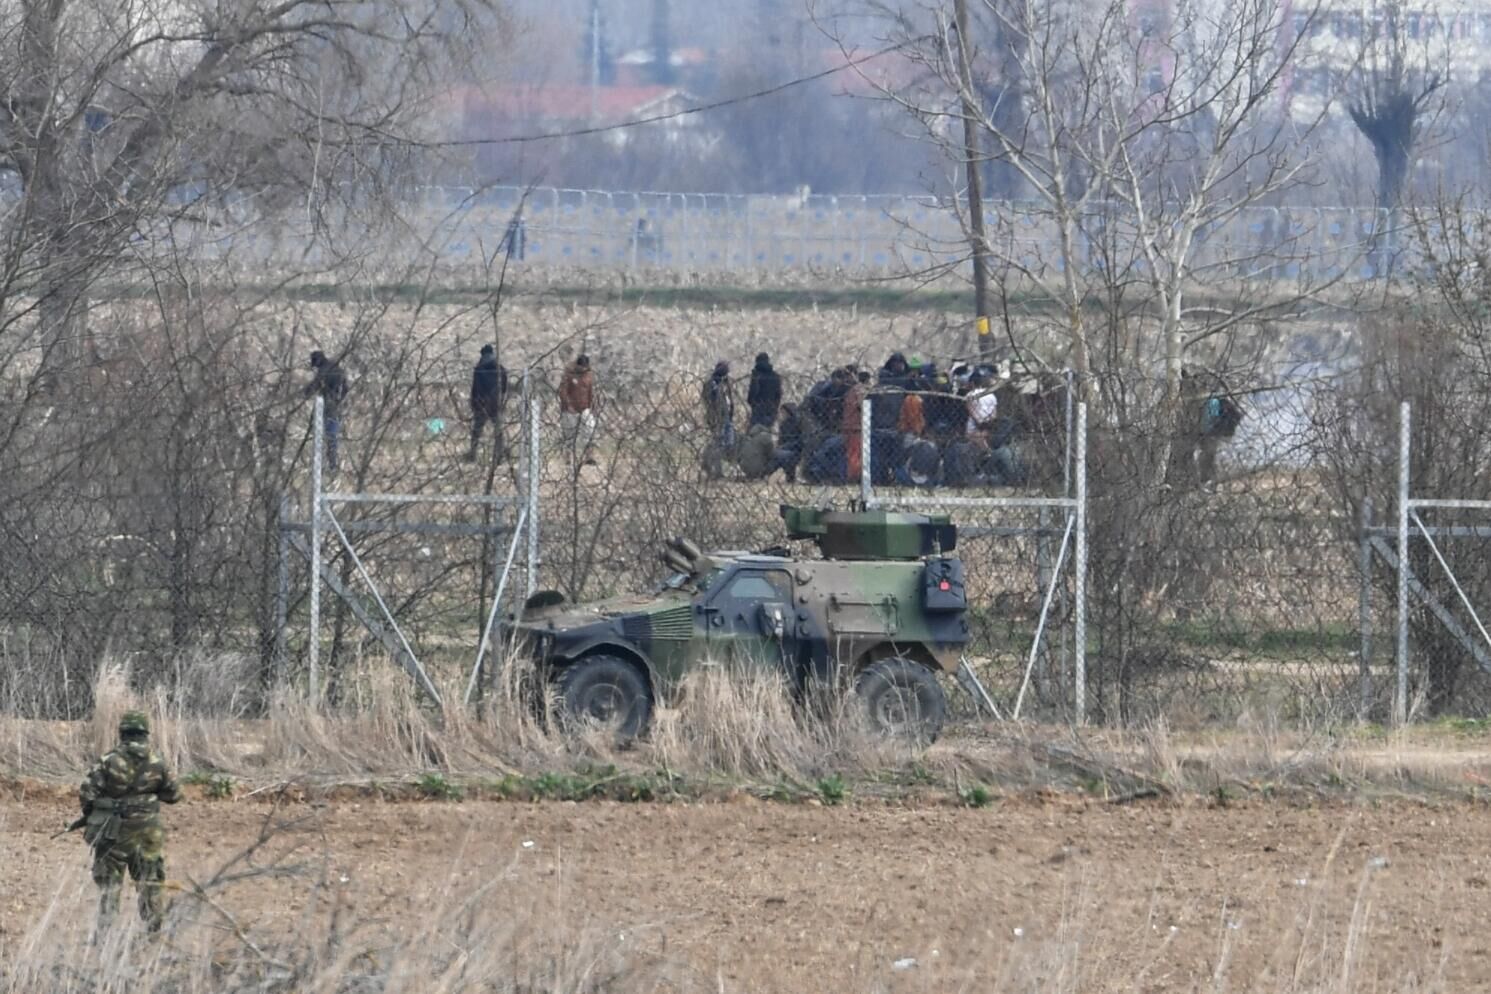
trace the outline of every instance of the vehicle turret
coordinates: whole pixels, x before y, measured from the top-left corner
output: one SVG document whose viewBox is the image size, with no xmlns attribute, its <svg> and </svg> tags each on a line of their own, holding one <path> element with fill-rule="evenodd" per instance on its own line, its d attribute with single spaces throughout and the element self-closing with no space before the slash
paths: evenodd
<svg viewBox="0 0 1491 994">
<path fill-rule="evenodd" d="M 956 527 L 948 516 L 866 509 L 841 511 L 783 505 L 781 511 L 789 540 L 813 540 L 825 558 L 840 560 L 912 560 L 951 553 L 956 547 Z"/>
</svg>

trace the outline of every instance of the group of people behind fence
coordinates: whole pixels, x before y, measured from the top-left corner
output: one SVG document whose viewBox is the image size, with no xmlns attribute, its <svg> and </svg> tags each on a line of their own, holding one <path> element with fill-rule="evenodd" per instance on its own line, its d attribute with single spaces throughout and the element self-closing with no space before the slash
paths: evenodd
<svg viewBox="0 0 1491 994">
<path fill-rule="evenodd" d="M 700 390 L 704 432 L 701 461 L 706 477 L 722 479 L 732 464 L 747 480 L 764 480 L 780 472 L 786 481 L 825 485 L 857 483 L 866 471 L 876 485 L 971 487 L 994 486 L 1018 487 L 1047 478 L 1064 466 L 1070 383 L 1062 373 L 1029 371 L 1009 362 L 955 362 L 945 368 L 897 350 L 876 370 L 840 365 L 793 402 L 767 352 L 757 354 L 745 388 L 743 410 L 737 407 L 738 388 L 728 361 L 718 361 Z M 1208 482 L 1214 477 L 1217 444 L 1234 433 L 1243 413 L 1218 376 L 1199 372 L 1182 375 L 1182 392 L 1198 416 L 1184 414 L 1167 477 Z M 590 357 L 581 353 L 565 364 L 557 389 L 563 442 L 581 464 L 595 465 L 597 387 Z M 509 392 L 509 372 L 498 362 L 493 345 L 484 345 L 472 372 L 469 462 L 476 460 L 485 430 L 492 427 L 496 459 L 503 459 L 501 423 Z M 304 393 L 324 398 L 327 472 L 336 474 L 341 404 L 347 393 L 347 377 L 336 361 L 317 351 L 310 356 L 314 376 Z"/>
<path fill-rule="evenodd" d="M 708 477 L 722 479 L 728 464 L 735 464 L 746 479 L 765 479 L 780 471 L 788 482 L 843 484 L 861 479 L 863 452 L 862 404 L 869 399 L 871 476 L 878 484 L 969 486 L 983 484 L 1018 486 L 1027 481 L 1026 463 L 1017 453 L 1016 438 L 1022 419 L 1015 410 L 1002 415 L 999 394 L 1013 389 L 1008 371 L 991 364 L 960 363 L 943 372 L 932 363 L 896 352 L 874 373 L 846 364 L 815 384 L 798 402 L 784 401 L 783 383 L 766 352 L 757 355 L 745 397 L 745 418 L 737 418 L 736 389 L 728 361 L 719 361 L 701 389 L 706 435 L 701 462 Z M 596 383 L 589 355 L 579 354 L 565 365 L 557 387 L 562 438 L 581 464 L 594 464 Z M 484 345 L 472 372 L 470 395 L 471 423 L 467 461 L 476 461 L 485 430 L 492 428 L 497 459 L 503 458 L 501 423 L 509 392 L 509 371 L 498 362 L 493 345 Z M 339 364 L 319 351 L 310 356 L 314 376 L 304 394 L 324 398 L 327 472 L 337 473 L 340 406 L 347 393 L 347 379 Z M 1048 383 L 1035 393 L 1038 404 L 1050 390 Z"/>
<path fill-rule="evenodd" d="M 700 393 L 708 436 L 702 461 L 707 476 L 722 478 L 727 463 L 734 463 L 746 479 L 765 479 L 780 471 L 788 482 L 843 484 L 860 480 L 866 453 L 864 403 L 869 403 L 869 474 L 880 485 L 953 486 L 1024 486 L 1030 475 L 1019 453 L 1016 437 L 1029 420 L 1016 410 L 1001 413 L 1001 396 L 1035 395 L 1037 404 L 1049 405 L 1053 388 L 1064 389 L 1064 381 L 1048 382 L 1032 377 L 1028 385 L 1016 383 L 1006 363 L 955 363 L 947 369 L 897 351 L 874 371 L 843 365 L 817 382 L 798 401 L 785 401 L 781 379 L 766 352 L 757 356 L 746 388 L 744 425 L 737 425 L 735 386 L 728 361 L 718 362 Z"/>
</svg>

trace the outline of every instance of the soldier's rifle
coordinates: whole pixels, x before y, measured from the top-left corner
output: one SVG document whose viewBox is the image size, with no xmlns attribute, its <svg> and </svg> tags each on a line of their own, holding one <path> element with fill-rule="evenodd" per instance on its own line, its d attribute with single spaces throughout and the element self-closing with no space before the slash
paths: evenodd
<svg viewBox="0 0 1491 994">
<path fill-rule="evenodd" d="M 82 828 L 86 824 L 87 818 L 87 814 L 80 816 L 65 828 L 52 835 L 49 840 L 54 840 Z"/>
</svg>

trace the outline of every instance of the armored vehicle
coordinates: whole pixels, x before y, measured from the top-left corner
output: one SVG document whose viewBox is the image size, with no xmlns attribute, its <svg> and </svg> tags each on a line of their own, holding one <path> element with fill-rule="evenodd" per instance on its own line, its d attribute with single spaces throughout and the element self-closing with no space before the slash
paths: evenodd
<svg viewBox="0 0 1491 994">
<path fill-rule="evenodd" d="M 551 591 L 534 595 L 511 626 L 554 689 L 561 714 L 607 723 L 624 739 L 644 733 L 656 704 L 669 702 L 691 670 L 711 666 L 763 667 L 780 673 L 794 693 L 801 696 L 813 686 L 853 687 L 872 729 L 931 742 L 943 724 L 947 701 L 936 675 L 956 673 L 968 635 L 963 565 L 954 555 L 957 531 L 946 517 L 875 510 L 836 511 L 783 506 L 787 538 L 815 543 L 818 556 L 795 556 L 787 547 L 758 552 L 705 552 L 686 539 L 670 540 L 660 554 L 671 575 L 656 592 L 573 606 Z"/>
</svg>

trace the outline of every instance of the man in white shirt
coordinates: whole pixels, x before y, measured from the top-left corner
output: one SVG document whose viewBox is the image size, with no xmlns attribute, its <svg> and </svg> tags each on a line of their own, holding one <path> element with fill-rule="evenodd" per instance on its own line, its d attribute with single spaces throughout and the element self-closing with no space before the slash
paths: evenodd
<svg viewBox="0 0 1491 994">
<path fill-rule="evenodd" d="M 974 378 L 974 388 L 967 396 L 966 400 L 969 413 L 967 431 L 970 435 L 991 429 L 997 413 L 997 393 L 985 374 Z"/>
<path fill-rule="evenodd" d="M 1023 482 L 1023 475 L 1013 452 L 1006 442 L 994 445 L 994 430 L 998 407 L 996 390 L 990 373 L 981 370 L 975 373 L 972 390 L 966 399 L 969 415 L 966 432 L 988 455 L 986 466 L 990 473 L 991 482 L 1009 486 L 1016 486 Z"/>
</svg>

